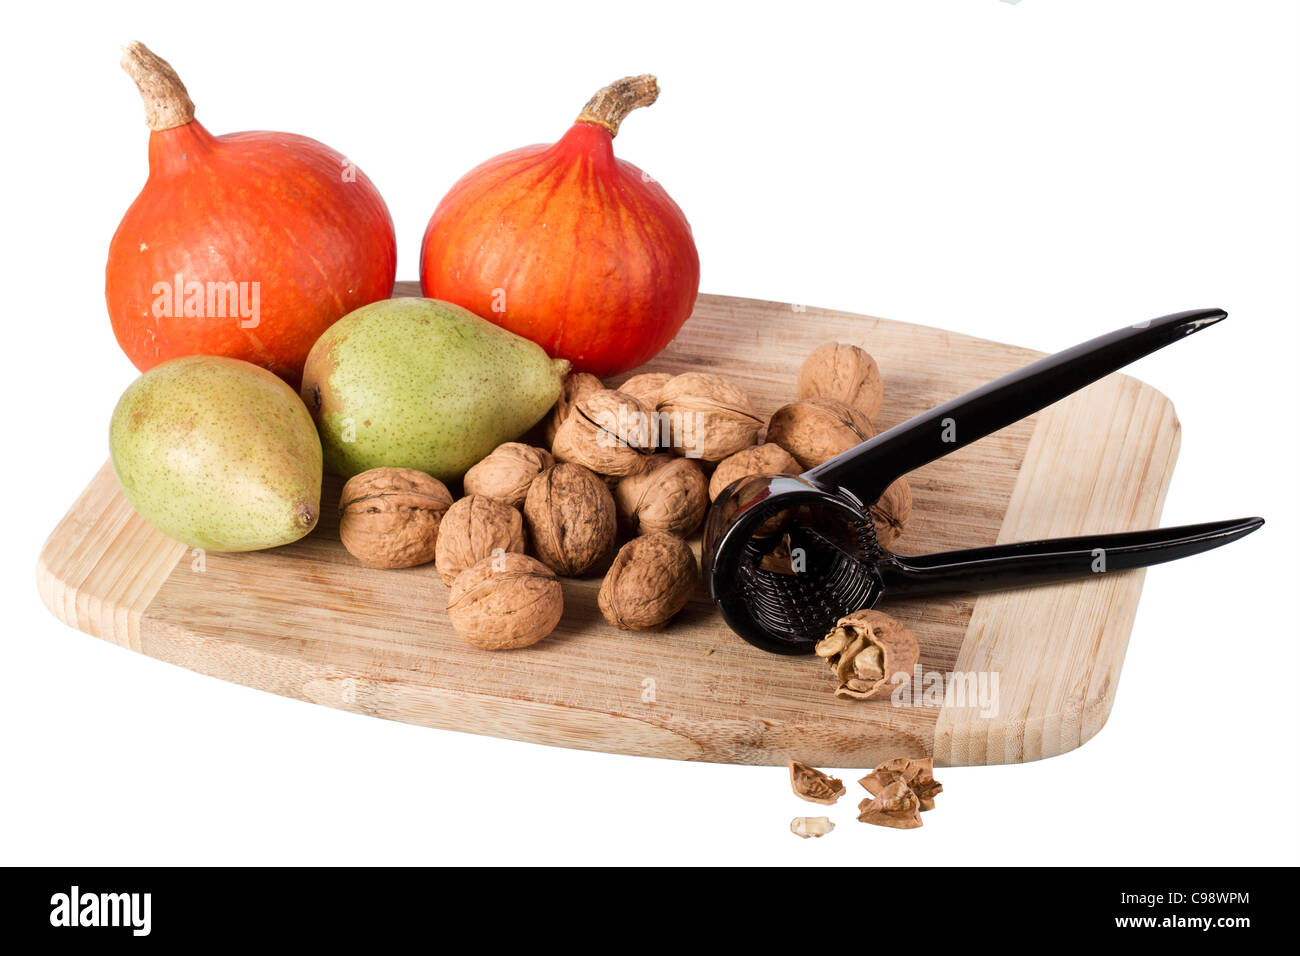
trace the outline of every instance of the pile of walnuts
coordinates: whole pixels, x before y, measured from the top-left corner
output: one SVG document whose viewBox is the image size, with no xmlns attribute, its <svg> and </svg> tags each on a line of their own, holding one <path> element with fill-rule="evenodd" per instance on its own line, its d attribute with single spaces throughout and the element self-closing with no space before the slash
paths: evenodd
<svg viewBox="0 0 1300 956">
<path fill-rule="evenodd" d="M 466 472 L 459 500 L 441 481 L 413 469 L 384 467 L 365 472 L 346 482 L 339 505 L 341 542 L 358 560 L 373 567 L 400 568 L 432 563 L 449 590 L 447 610 L 453 627 L 469 644 L 488 649 L 524 648 L 550 635 L 564 613 L 560 577 L 603 575 L 598 607 L 609 624 L 624 630 L 657 631 L 684 607 L 696 588 L 700 569 L 687 541 L 701 526 L 711 503 L 732 482 L 751 475 L 803 472 L 873 436 L 883 390 L 873 357 L 856 346 L 830 343 L 811 352 L 798 374 L 798 399 L 764 420 L 744 390 L 718 376 L 706 372 L 638 374 L 613 389 L 586 372 L 569 374 L 554 409 L 537 432 L 548 448 L 517 442 L 504 443 Z M 901 478 L 871 510 L 879 538 L 886 546 L 900 534 L 911 511 L 911 493 Z"/>
</svg>

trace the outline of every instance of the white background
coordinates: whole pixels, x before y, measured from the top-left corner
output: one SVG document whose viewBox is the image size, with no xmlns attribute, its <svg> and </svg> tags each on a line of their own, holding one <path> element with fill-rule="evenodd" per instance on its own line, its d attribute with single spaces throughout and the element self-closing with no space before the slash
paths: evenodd
<svg viewBox="0 0 1300 956">
<path fill-rule="evenodd" d="M 1093 0 L 883 2 L 851 4 L 309 4 L 290 12 L 270 4 L 27 6 L 8 9 L 3 73 L 4 307 L 3 678 L 0 687 L 0 860 L 6 863 L 1002 863 L 1244 863 L 1297 861 L 1296 405 L 1298 218 L 1298 9 L 1292 2 Z M 1262 513 L 1269 526 L 1230 548 L 1150 572 L 1110 723 L 1079 751 L 1038 764 L 943 771 L 946 792 L 919 832 L 858 826 L 847 798 L 831 812 L 841 828 L 824 840 L 801 842 L 786 831 L 791 816 L 819 811 L 790 796 L 782 769 L 703 765 L 575 752 L 394 724 L 258 693 L 137 656 L 59 625 L 39 603 L 32 576 L 41 542 L 105 457 L 108 414 L 135 371 L 116 346 L 103 305 L 103 262 L 115 225 L 145 179 L 147 133 L 137 92 L 117 66 L 119 43 L 140 38 L 179 69 L 209 130 L 282 129 L 315 136 L 357 161 L 386 196 L 399 231 L 400 277 L 415 278 L 422 228 L 444 190 L 473 164 L 508 148 L 558 138 L 595 88 L 625 73 L 656 72 L 662 99 L 626 122 L 615 148 L 667 187 L 691 219 L 703 262 L 702 290 L 849 309 L 1053 351 L 1123 324 L 1190 307 L 1224 306 L 1232 319 L 1133 367 L 1175 401 L 1185 431 L 1164 524 Z"/>
</svg>

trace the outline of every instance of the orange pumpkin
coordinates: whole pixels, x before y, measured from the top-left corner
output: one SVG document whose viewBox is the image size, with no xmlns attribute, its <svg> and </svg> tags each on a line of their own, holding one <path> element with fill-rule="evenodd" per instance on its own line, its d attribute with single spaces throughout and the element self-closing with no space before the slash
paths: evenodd
<svg viewBox="0 0 1300 956">
<path fill-rule="evenodd" d="M 553 357 L 568 359 L 576 370 L 607 377 L 643 364 L 666 346 L 692 312 L 699 285 L 699 258 L 687 219 L 666 191 L 636 166 L 615 157 L 612 143 L 621 122 L 631 110 L 655 102 L 659 86 L 652 75 L 622 79 L 597 93 L 558 143 L 521 148 L 492 158 L 465 175 L 442 200 L 427 226 L 421 254 L 421 283 L 425 296 L 451 301 L 544 347 Z"/>
<path fill-rule="evenodd" d="M 106 301 L 116 337 L 131 361 L 143 372 L 168 359 L 191 354 L 218 354 L 262 365 L 297 386 L 308 351 L 322 332 L 343 315 L 391 294 L 396 268 L 396 243 L 392 219 L 382 198 L 368 178 L 341 155 L 315 140 L 291 134 L 260 131 L 214 136 L 197 121 L 185 87 L 170 66 L 139 43 L 127 46 L 122 64 L 140 88 L 150 128 L 148 181 L 122 220 L 110 246 L 106 274 Z"/>
</svg>

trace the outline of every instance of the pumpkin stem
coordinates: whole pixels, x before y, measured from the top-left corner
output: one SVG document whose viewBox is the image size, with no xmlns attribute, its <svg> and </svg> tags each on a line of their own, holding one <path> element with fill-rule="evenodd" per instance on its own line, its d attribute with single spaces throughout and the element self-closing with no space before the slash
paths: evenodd
<svg viewBox="0 0 1300 956">
<path fill-rule="evenodd" d="M 186 125 L 194 119 L 195 109 L 184 85 L 172 67 L 137 40 L 123 47 L 122 67 L 136 83 L 145 105 L 147 124 L 151 130 L 160 131 Z"/>
<path fill-rule="evenodd" d="M 656 77 L 647 74 L 622 78 L 601 89 L 591 98 L 575 121 L 593 123 L 604 127 L 612 137 L 617 135 L 621 123 L 633 109 L 654 104 L 659 94 Z"/>
</svg>

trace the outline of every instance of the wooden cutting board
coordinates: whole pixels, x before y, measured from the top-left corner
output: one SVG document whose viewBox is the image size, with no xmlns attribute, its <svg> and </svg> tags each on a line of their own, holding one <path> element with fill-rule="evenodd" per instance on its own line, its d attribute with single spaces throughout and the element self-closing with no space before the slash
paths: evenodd
<svg viewBox="0 0 1300 956">
<path fill-rule="evenodd" d="M 922 691 L 907 706 L 836 699 L 827 665 L 818 659 L 773 656 L 751 647 L 725 628 L 702 587 L 684 612 L 661 634 L 622 633 L 606 625 L 595 606 L 599 580 L 565 581 L 565 616 L 556 634 L 530 649 L 484 652 L 460 642 L 445 617 L 446 590 L 431 566 L 388 572 L 360 567 L 339 544 L 334 509 L 340 482 L 327 480 L 319 528 L 291 546 L 253 554 L 201 554 L 165 537 L 133 513 L 105 464 L 54 531 L 38 559 L 39 594 L 57 618 L 87 633 L 188 669 L 286 696 L 387 719 L 580 749 L 719 762 L 780 765 L 792 757 L 827 767 L 868 767 L 892 756 L 932 754 L 942 765 L 991 764 L 1039 759 L 1076 748 L 1102 728 L 1112 704 L 1143 581 L 1142 571 L 992 595 L 894 603 L 883 608 L 910 625 L 921 643 Z M 1055 536 L 1157 526 L 1179 444 L 1179 425 L 1169 400 L 1130 376 L 1113 375 L 1047 410 L 913 473 L 914 515 L 896 549 L 915 553 Z M 830 339 L 861 344 L 877 358 L 885 381 L 885 402 L 876 424 L 885 428 L 1037 358 L 1040 353 L 936 329 L 802 306 L 706 295 L 677 339 L 647 370 L 713 370 L 746 387 L 765 416 L 793 398 L 797 366 L 812 348 Z M 956 673 L 971 692 L 984 680 L 985 695 L 943 696 L 934 683 Z M 418 294 L 414 284 L 403 283 L 396 294 Z M 1107 329 L 1078 329 L 1080 340 Z"/>
</svg>

